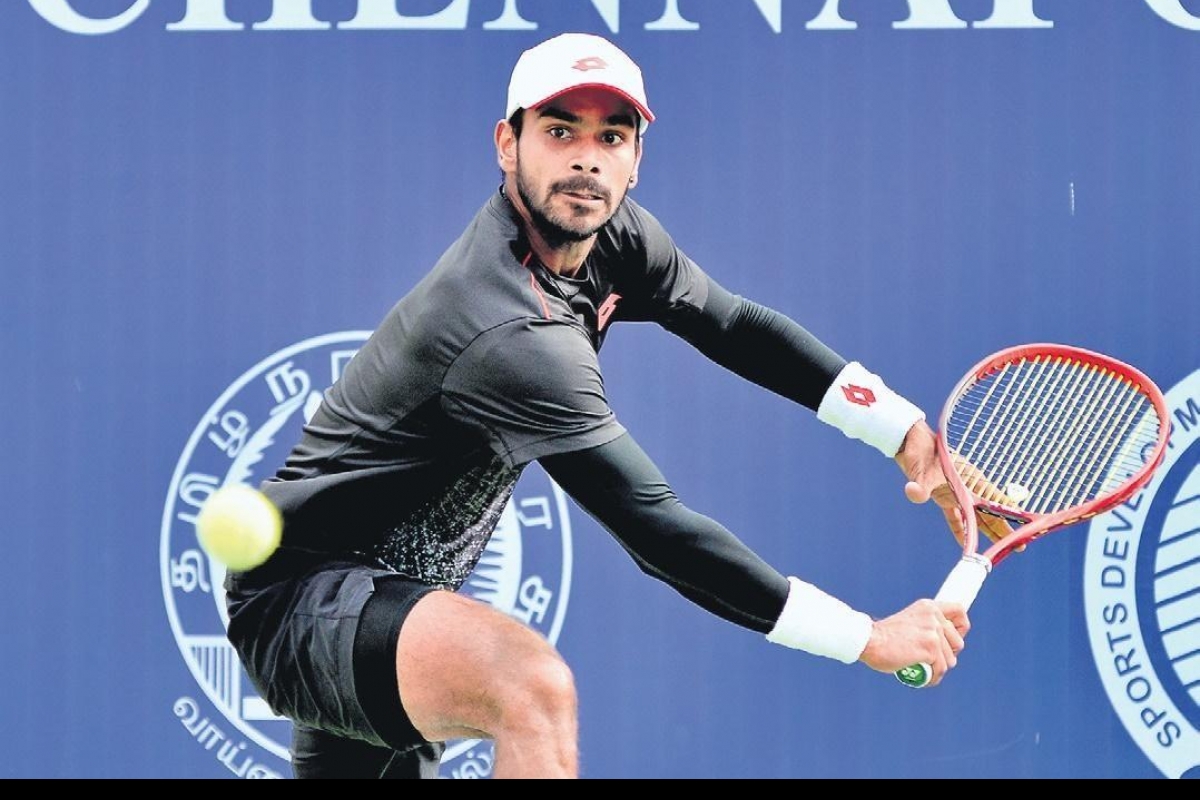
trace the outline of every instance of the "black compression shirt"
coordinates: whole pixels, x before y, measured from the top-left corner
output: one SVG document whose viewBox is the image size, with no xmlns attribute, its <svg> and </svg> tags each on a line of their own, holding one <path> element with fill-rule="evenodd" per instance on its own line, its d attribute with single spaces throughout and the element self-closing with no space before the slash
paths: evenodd
<svg viewBox="0 0 1200 800">
<path fill-rule="evenodd" d="M 686 508 L 608 405 L 597 356 L 612 323 L 651 320 L 692 343 L 701 353 L 746 378 L 813 410 L 845 361 L 788 317 L 725 291 L 684 254 L 654 217 L 628 197 L 600 234 L 584 265 L 572 279 L 563 278 L 542 267 L 533 256 L 514 210 L 497 191 L 429 274 L 393 308 L 329 390 L 281 469 L 261 487 L 284 512 L 283 553 L 352 555 L 432 584 L 457 589 L 473 570 L 524 467 L 536 459 L 570 496 L 609 530 L 643 570 L 715 614 L 755 631 L 768 631 L 786 600 L 788 581 L 722 525 Z"/>
</svg>

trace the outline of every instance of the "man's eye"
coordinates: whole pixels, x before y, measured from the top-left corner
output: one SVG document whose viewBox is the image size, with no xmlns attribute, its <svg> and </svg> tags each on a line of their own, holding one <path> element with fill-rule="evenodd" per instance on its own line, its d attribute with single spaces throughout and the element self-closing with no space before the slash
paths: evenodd
<svg viewBox="0 0 1200 800">
<path fill-rule="evenodd" d="M 625 141 L 625 137 L 621 134 L 616 132 L 607 132 L 602 136 L 604 143 L 612 145 L 618 145 Z"/>
<path fill-rule="evenodd" d="M 566 128 L 561 126 L 555 126 L 547 130 L 552 137 L 561 139 L 566 138 L 570 135 L 570 131 Z"/>
</svg>

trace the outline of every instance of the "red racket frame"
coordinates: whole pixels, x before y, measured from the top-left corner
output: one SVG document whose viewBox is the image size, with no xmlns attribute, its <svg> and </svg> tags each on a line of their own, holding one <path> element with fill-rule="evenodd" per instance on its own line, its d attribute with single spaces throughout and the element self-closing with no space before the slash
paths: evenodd
<svg viewBox="0 0 1200 800">
<path fill-rule="evenodd" d="M 1021 527 L 994 543 L 980 555 L 996 566 L 1016 549 L 1051 531 L 1065 527 L 1105 512 L 1123 503 L 1147 483 L 1163 460 L 1169 439 L 1170 425 L 1165 399 L 1157 385 L 1142 372 L 1130 365 L 1106 355 L 1074 346 L 1048 343 L 1037 343 L 1011 347 L 992 354 L 973 367 L 952 391 L 941 412 L 937 442 L 940 461 L 960 508 L 964 528 L 963 554 L 975 554 L 978 549 L 978 529 L 975 511 L 981 509 L 1021 523 Z M 1161 422 L 1160 433 L 1156 447 L 1139 470 L 1115 491 L 1081 505 L 1048 514 L 1037 514 L 1010 507 L 975 496 L 966 486 L 952 463 L 946 440 L 946 432 L 952 410 L 967 388 L 1004 365 L 1037 357 L 1064 357 L 1107 369 L 1127 379 L 1143 391 L 1154 406 Z"/>
</svg>

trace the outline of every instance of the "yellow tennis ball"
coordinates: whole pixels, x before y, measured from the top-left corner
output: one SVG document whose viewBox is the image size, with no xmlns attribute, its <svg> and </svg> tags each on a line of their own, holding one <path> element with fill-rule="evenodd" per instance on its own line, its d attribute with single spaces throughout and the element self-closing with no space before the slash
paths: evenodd
<svg viewBox="0 0 1200 800">
<path fill-rule="evenodd" d="M 196 519 L 196 532 L 200 544 L 209 555 L 231 571 L 245 571 L 261 564 L 279 547 L 283 525 L 281 515 L 275 504 L 260 491 L 245 484 L 225 484 L 213 492 L 201 508 Z"/>
</svg>

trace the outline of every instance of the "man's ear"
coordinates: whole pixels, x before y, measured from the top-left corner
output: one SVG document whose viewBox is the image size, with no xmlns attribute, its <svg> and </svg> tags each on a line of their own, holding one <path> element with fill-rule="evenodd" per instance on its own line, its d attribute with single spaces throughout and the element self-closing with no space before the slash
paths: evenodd
<svg viewBox="0 0 1200 800">
<path fill-rule="evenodd" d="M 635 163 L 629 181 L 629 189 L 633 188 L 637 185 L 639 177 L 639 169 L 643 151 L 643 143 L 639 136 L 635 157 Z"/>
<path fill-rule="evenodd" d="M 507 120 L 501 119 L 496 126 L 494 136 L 497 154 L 498 165 L 503 172 L 509 173 L 515 170 L 517 154 L 517 138 L 511 125 Z"/>
</svg>

